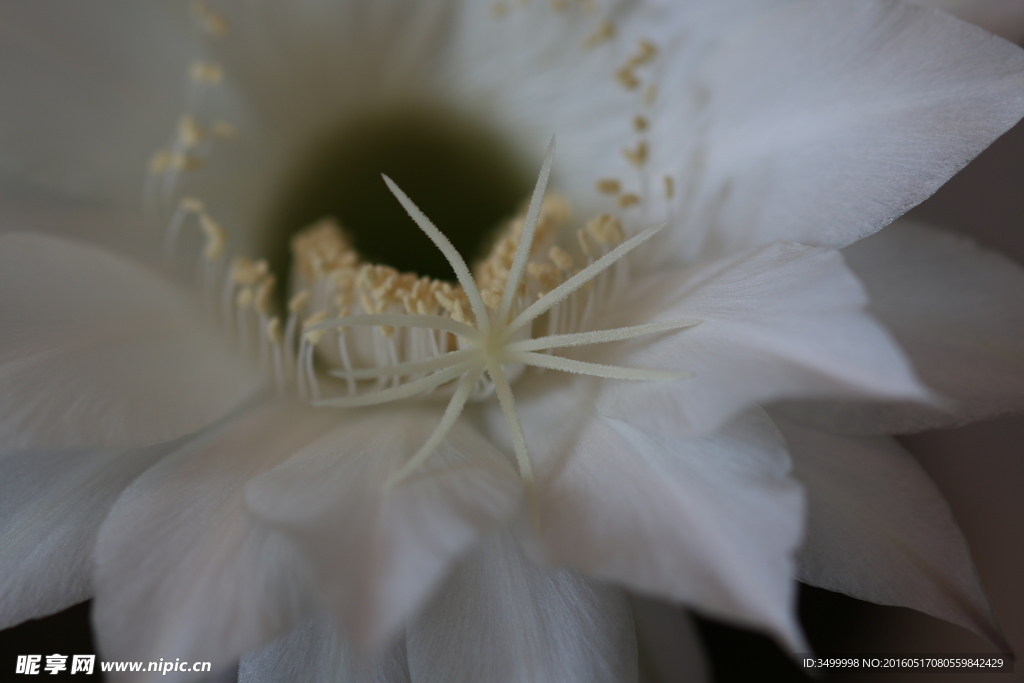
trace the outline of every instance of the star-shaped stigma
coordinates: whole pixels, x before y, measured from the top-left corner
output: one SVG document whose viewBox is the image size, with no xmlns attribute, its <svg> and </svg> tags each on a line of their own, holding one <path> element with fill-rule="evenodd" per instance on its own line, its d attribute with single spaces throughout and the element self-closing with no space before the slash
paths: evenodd
<svg viewBox="0 0 1024 683">
<path fill-rule="evenodd" d="M 527 211 L 524 227 L 497 309 L 489 311 L 465 261 L 442 233 L 391 179 L 383 175 L 386 184 L 411 217 L 448 260 L 469 301 L 475 325 L 436 315 L 394 314 L 353 315 L 321 321 L 308 327 L 306 333 L 315 335 L 325 330 L 358 326 L 420 327 L 449 332 L 463 340 L 463 348 L 428 359 L 335 374 L 362 380 L 402 377 L 430 373 L 404 384 L 357 395 L 314 400 L 314 405 L 351 408 L 374 405 L 414 397 L 456 380 L 455 390 L 437 427 L 419 450 L 387 481 L 390 486 L 404 481 L 424 464 L 459 418 L 477 382 L 485 372 L 492 382 L 510 432 L 519 471 L 535 524 L 538 520 L 534 474 L 505 366 L 515 364 L 619 380 L 673 380 L 687 377 L 681 373 L 598 364 L 541 353 L 553 349 L 624 340 L 698 325 L 699 321 L 680 320 L 585 332 L 528 337 L 533 322 L 660 231 L 664 225 L 649 228 L 625 241 L 547 293 L 513 317 L 510 311 L 526 270 L 554 155 L 555 142 L 552 138 Z"/>
</svg>

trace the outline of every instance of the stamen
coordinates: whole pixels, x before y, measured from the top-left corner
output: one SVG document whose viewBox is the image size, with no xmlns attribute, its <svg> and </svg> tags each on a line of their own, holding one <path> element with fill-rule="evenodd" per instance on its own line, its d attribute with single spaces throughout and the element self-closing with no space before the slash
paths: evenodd
<svg viewBox="0 0 1024 683">
<path fill-rule="evenodd" d="M 398 327 L 429 328 L 450 332 L 473 342 L 478 342 L 482 339 L 479 331 L 468 325 L 451 319 L 438 316 L 402 314 L 369 314 L 349 316 L 319 321 L 308 330 L 324 330 L 337 327 L 362 325 L 369 326 L 388 325 Z"/>
<path fill-rule="evenodd" d="M 665 227 L 665 223 L 645 230 L 617 247 L 541 298 L 521 313 L 505 328 L 506 334 L 510 334 L 527 323 L 538 317 L 555 305 L 563 300 L 601 272 L 609 267 L 635 248 L 652 237 Z"/>
<path fill-rule="evenodd" d="M 475 349 L 465 349 L 447 353 L 435 358 L 419 361 L 408 362 L 380 368 L 369 368 L 347 371 L 332 370 L 330 374 L 337 377 L 352 377 L 356 379 L 365 379 L 376 378 L 380 376 L 403 376 L 445 368 L 466 360 L 475 353 Z"/>
</svg>

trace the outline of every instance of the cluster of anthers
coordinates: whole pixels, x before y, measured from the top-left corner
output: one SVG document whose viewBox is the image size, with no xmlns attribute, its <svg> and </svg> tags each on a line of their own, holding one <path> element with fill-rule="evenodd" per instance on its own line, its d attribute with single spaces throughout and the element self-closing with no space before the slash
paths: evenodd
<svg viewBox="0 0 1024 683">
<path fill-rule="evenodd" d="M 438 426 L 417 452 L 388 481 L 389 486 L 404 481 L 424 464 L 456 422 L 482 376 L 488 376 L 502 408 L 534 519 L 538 514 L 533 473 L 524 435 L 515 405 L 508 375 L 508 367 L 525 366 L 620 380 L 668 380 L 684 378 L 680 373 L 598 364 L 556 356 L 543 351 L 623 340 L 694 326 L 699 321 L 687 320 L 661 322 L 597 331 L 531 336 L 531 324 L 657 233 L 663 226 L 649 228 L 615 247 L 514 314 L 513 307 L 525 276 L 539 220 L 554 151 L 552 140 L 532 197 L 509 271 L 502 274 L 503 286 L 499 299 L 489 306 L 466 264 L 451 243 L 391 180 L 385 176 L 386 184 L 417 225 L 440 250 L 451 265 L 468 302 L 473 317 L 460 321 L 447 316 L 414 313 L 350 315 L 319 321 L 307 327 L 307 337 L 332 329 L 343 330 L 352 327 L 427 329 L 456 336 L 458 348 L 430 358 L 364 369 L 335 371 L 331 374 L 358 380 L 419 376 L 405 383 L 360 394 L 313 400 L 313 405 L 349 408 L 375 405 L 417 396 L 452 382 L 456 385 Z"/>
<path fill-rule="evenodd" d="M 666 380 L 683 378 L 679 373 L 596 364 L 553 355 L 556 349 L 624 340 L 694 326 L 700 321 L 682 320 L 587 332 L 594 313 L 630 279 L 625 255 L 655 235 L 663 226 L 650 228 L 627 240 L 620 221 L 609 213 L 595 216 L 576 232 L 575 257 L 555 239 L 572 216 L 567 202 L 545 192 L 555 149 L 553 139 L 525 215 L 513 218 L 473 274 L 449 241 L 387 176 L 384 181 L 418 226 L 439 248 L 455 272 L 459 285 L 399 272 L 387 266 L 364 263 L 336 223 L 328 218 L 298 234 L 292 243 L 295 261 L 285 317 L 276 314 L 273 292 L 278 283 L 265 260 L 226 257 L 227 234 L 198 197 L 181 197 L 173 209 L 169 204 L 182 173 L 202 167 L 218 139 L 232 139 L 237 133 L 231 124 L 187 113 L 181 120 L 171 143 L 153 157 L 147 182 L 146 205 L 155 216 L 168 215 L 165 249 L 172 257 L 187 225 L 194 222 L 206 240 L 195 274 L 204 300 L 245 356 L 256 356 L 283 395 L 293 391 L 318 406 L 357 408 L 436 393 L 450 397 L 440 423 L 420 449 L 388 480 L 388 486 L 400 483 L 421 468 L 459 418 L 467 403 L 496 394 L 503 410 L 534 522 L 540 521 L 533 472 L 510 384 L 528 367 L 625 380 Z M 204 111 L 208 96 L 223 80 L 223 70 L 214 62 L 193 64 L 188 111 Z M 636 73 L 653 59 L 657 50 L 644 40 L 637 53 L 615 74 L 626 90 L 637 90 L 641 82 Z M 222 17 L 198 0 L 192 3 L 193 15 L 210 38 L 223 39 L 227 27 Z M 624 191 L 618 179 L 603 179 L 596 184 L 600 194 L 616 196 L 621 209 L 642 203 L 638 195 Z M 330 368 L 330 374 L 343 380 L 347 395 L 323 397 L 314 357 Z M 642 139 L 623 154 L 638 168 L 647 162 L 646 118 L 637 114 L 633 124 Z M 606 21 L 588 49 L 610 37 L 614 31 Z M 646 106 L 654 100 L 653 85 L 643 95 Z M 666 198 L 674 194 L 670 177 L 665 176 Z"/>
</svg>

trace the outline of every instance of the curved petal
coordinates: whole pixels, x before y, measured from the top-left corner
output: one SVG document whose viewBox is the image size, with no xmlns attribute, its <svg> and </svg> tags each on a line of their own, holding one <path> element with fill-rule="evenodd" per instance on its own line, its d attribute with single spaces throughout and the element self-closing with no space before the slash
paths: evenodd
<svg viewBox="0 0 1024 683">
<path fill-rule="evenodd" d="M 408 666 L 415 683 L 476 683 L 483 680 L 494 683 L 529 681 L 536 683 L 621 683 L 637 680 L 636 646 L 630 612 L 623 594 L 592 584 L 570 570 L 545 571 L 529 562 L 510 534 L 493 534 L 485 538 L 474 552 L 465 559 L 422 615 L 408 627 Z"/>
<path fill-rule="evenodd" d="M 703 642 L 692 619 L 685 609 L 656 600 L 630 596 L 630 603 L 636 628 L 641 666 L 641 681 L 645 680 L 643 673 L 646 667 L 649 673 L 648 681 L 664 683 L 710 683 L 712 679 L 708 661 L 705 655 Z"/>
<path fill-rule="evenodd" d="M 876 603 L 909 607 L 963 626 L 987 638 L 1004 651 L 1010 651 L 981 586 L 966 543 L 942 495 L 915 460 L 892 440 L 875 437 L 842 437 L 807 428 L 779 419 L 775 421 L 785 436 L 794 460 L 796 476 L 805 484 L 808 494 L 809 517 L 807 539 L 799 558 L 799 580 Z"/>
<path fill-rule="evenodd" d="M 690 85 L 665 90 L 666 101 L 652 131 L 651 165 L 677 177 L 682 185 L 672 217 L 679 228 L 672 233 L 676 258 L 707 258 L 782 239 L 814 245 L 843 246 L 876 231 L 924 199 L 1024 115 L 1024 53 L 1017 47 L 938 11 L 886 0 L 797 1 L 785 4 L 736 30 L 697 73 L 666 73 L 665 81 Z M 658 137 L 661 127 L 675 129 L 685 121 L 692 136 Z"/>
<path fill-rule="evenodd" d="M 96 551 L 96 594 L 93 618 L 101 650 L 108 659 L 151 660 L 173 656 L 188 660 L 213 662 L 215 668 L 229 665 L 247 651 L 264 644 L 314 612 L 316 599 L 310 571 L 292 545 L 255 521 L 244 507 L 244 482 L 274 466 L 330 429 L 331 415 L 294 404 L 270 404 L 237 419 L 213 433 L 196 438 L 152 468 L 125 491 L 100 529 Z"/>
<path fill-rule="evenodd" d="M 239 666 L 238 683 L 278 683 L 282 681 L 299 681 L 311 683 L 411 683 L 407 666 L 404 639 L 399 640 L 371 664 L 359 666 L 347 651 L 334 624 L 327 616 L 308 620 L 270 645 L 242 658 Z"/>
<path fill-rule="evenodd" d="M 302 550 L 314 568 L 323 593 L 358 649 L 364 652 L 382 645 L 427 598 L 459 555 L 465 552 L 484 531 L 512 515 L 519 505 L 520 487 L 518 478 L 503 456 L 463 421 L 456 424 L 420 475 L 391 487 L 385 483 L 428 438 L 436 426 L 441 412 L 425 408 L 327 412 L 339 426 L 280 466 L 249 483 L 245 499 L 255 515 L 278 528 Z"/>
<path fill-rule="evenodd" d="M 789 475 L 789 461 L 780 437 L 762 410 L 750 411 L 715 433 L 701 438 L 646 433 L 624 422 L 601 417 L 593 411 L 593 387 L 588 379 L 557 388 L 555 378 L 544 378 L 519 393 L 520 412 L 537 473 L 540 508 L 540 555 L 547 564 L 572 566 L 594 578 L 620 583 L 638 592 L 676 601 L 710 615 L 773 631 L 781 641 L 799 652 L 802 639 L 793 611 L 795 595 L 793 559 L 803 532 L 803 502 L 799 487 Z"/>
<path fill-rule="evenodd" d="M 57 0 L 43 0 L 39 2 L 6 4 L 0 11 L 0 91 L 18 94 L 4 97 L 0 104 L 0 170 L 69 196 L 104 196 L 135 202 L 139 195 L 148 160 L 169 134 L 185 106 L 179 88 L 190 59 L 200 58 L 181 3 L 127 0 L 100 0 L 84 5 L 67 5 Z"/>
<path fill-rule="evenodd" d="M 4 322 L 0 340 L 0 443 L 7 449 L 118 448 L 167 441 L 208 425 L 248 399 L 260 385 L 261 376 L 208 327 L 185 295 L 154 275 L 110 253 L 70 241 L 36 235 L 10 234 L 0 237 L 0 317 Z"/>
<path fill-rule="evenodd" d="M 0 455 L 0 629 L 7 628 L 23 621 L 51 614 L 88 599 L 92 594 L 91 557 L 98 529 L 117 497 L 133 480 L 167 451 L 166 446 L 144 450 L 122 451 L 36 453 L 9 453 Z"/>
<path fill-rule="evenodd" d="M 906 433 L 951 426 L 1024 409 L 1024 269 L 1003 256 L 976 246 L 969 239 L 902 220 L 876 235 L 844 250 L 848 264 L 864 283 L 871 299 L 870 310 L 887 326 L 911 360 L 922 381 L 948 399 L 940 409 L 918 404 L 892 403 L 796 403 L 785 406 L 786 413 L 803 422 L 846 433 L 885 434 Z"/>
<path fill-rule="evenodd" d="M 616 364 L 692 373 L 691 377 L 675 381 L 609 383 L 597 399 L 601 413 L 659 433 L 708 433 L 751 404 L 791 397 L 869 397 L 926 400 L 930 394 L 917 380 L 890 336 L 864 311 L 866 299 L 862 286 L 845 267 L 840 253 L 834 250 L 779 243 L 762 247 L 694 272 L 685 270 L 663 272 L 640 280 L 631 288 L 635 298 L 620 306 L 631 322 L 653 322 L 665 320 L 698 320 L 701 324 L 654 340 L 624 344 L 606 351 Z"/>
<path fill-rule="evenodd" d="M 949 12 L 965 20 L 976 24 L 987 30 L 1011 40 L 1019 41 L 1024 38 L 1024 6 L 1017 0 L 910 0 L 916 4 L 935 7 Z"/>
</svg>

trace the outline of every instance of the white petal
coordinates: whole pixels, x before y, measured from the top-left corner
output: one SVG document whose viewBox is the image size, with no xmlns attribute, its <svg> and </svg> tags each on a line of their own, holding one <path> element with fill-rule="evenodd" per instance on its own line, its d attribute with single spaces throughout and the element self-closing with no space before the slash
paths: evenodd
<svg viewBox="0 0 1024 683">
<path fill-rule="evenodd" d="M 892 440 L 876 437 L 846 437 L 833 435 L 777 420 L 790 448 L 798 478 L 805 484 L 808 494 L 809 516 L 807 539 L 799 559 L 800 581 L 877 603 L 910 607 L 968 628 L 985 637 L 1005 651 L 1009 650 L 983 591 L 965 541 L 943 497 L 915 460 Z"/>
<path fill-rule="evenodd" d="M 70 195 L 114 197 L 136 202 L 150 155 L 165 141 L 184 110 L 179 88 L 189 62 L 199 55 L 183 4 L 126 0 L 100 0 L 84 5 L 66 5 L 58 1 L 44 0 L 40 2 L 6 4 L 0 11 L 0 91 L 18 95 L 4 97 L 0 109 L 0 171 Z"/>
<path fill-rule="evenodd" d="M 652 341 L 646 340 L 606 350 L 616 364 L 693 373 L 691 378 L 665 382 L 608 383 L 597 400 L 601 412 L 645 429 L 667 433 L 706 433 L 751 404 L 789 397 L 865 397 L 923 399 L 928 397 L 889 335 L 863 310 L 867 301 L 862 287 L 844 266 L 841 255 L 835 250 L 776 243 L 693 272 L 683 270 L 653 275 L 637 281 L 631 288 L 637 298 L 619 307 L 631 323 L 667 320 L 700 320 L 700 325 Z M 623 355 L 621 349 L 636 349 Z"/>
<path fill-rule="evenodd" d="M 246 498 L 255 515 L 279 528 L 302 549 L 314 567 L 322 590 L 348 635 L 362 652 L 381 646 L 426 599 L 458 556 L 465 552 L 484 530 L 511 516 L 518 507 L 520 488 L 518 477 L 501 454 L 463 422 L 457 423 L 420 475 L 389 488 L 384 483 L 421 447 L 438 423 L 440 411 L 427 407 L 410 409 L 390 408 L 374 410 L 325 411 L 338 425 L 336 429 L 277 468 L 248 484 Z"/>
<path fill-rule="evenodd" d="M 593 389 L 586 379 L 558 392 L 550 386 L 530 387 L 542 394 L 538 399 L 522 391 L 521 414 L 539 482 L 541 554 L 547 563 L 558 565 L 568 564 L 595 578 L 621 583 L 633 590 L 682 603 L 710 615 L 774 632 L 784 642 L 798 652 L 803 641 L 794 617 L 793 558 L 802 535 L 803 506 L 800 488 L 789 476 L 789 459 L 771 421 L 759 410 L 749 412 L 712 435 L 700 438 L 648 434 L 621 421 L 600 417 L 591 409 Z"/>
<path fill-rule="evenodd" d="M 544 571 L 530 562 L 508 534 L 490 535 L 462 563 L 422 615 L 408 629 L 409 670 L 415 683 L 527 683 L 621 683 L 637 680 L 636 646 L 631 616 L 625 598 L 614 590 L 596 586 L 570 570 Z"/>
<path fill-rule="evenodd" d="M 379 658 L 370 664 L 360 665 L 347 650 L 334 624 L 329 618 L 321 617 L 308 620 L 270 645 L 243 658 L 239 664 L 238 683 L 278 683 L 284 681 L 298 681 L 313 683 L 410 683 L 406 658 L 404 637 L 391 647 Z"/>
<path fill-rule="evenodd" d="M 213 662 L 215 667 L 228 665 L 244 653 L 271 640 L 313 612 L 315 593 L 311 573 L 291 544 L 255 521 L 244 507 L 244 483 L 262 471 L 266 471 L 327 431 L 332 425 L 331 415 L 302 406 L 274 404 L 255 410 L 215 432 L 193 440 L 155 466 L 124 492 L 101 528 L 96 549 L 96 597 L 92 612 L 102 653 L 109 659 L 154 660 L 171 656 Z"/>
<path fill-rule="evenodd" d="M 130 482 L 166 452 L 165 446 L 144 451 L 47 453 L 9 453 L 0 455 L 0 628 L 6 628 L 25 620 L 54 613 L 89 598 L 92 592 L 91 559 L 97 531 L 117 497 Z"/>
<path fill-rule="evenodd" d="M 871 299 L 870 310 L 888 327 L 910 359 L 923 382 L 950 400 L 939 409 L 918 404 L 802 403 L 785 406 L 788 414 L 801 421 L 824 426 L 833 431 L 880 434 L 905 433 L 950 426 L 1024 409 L 1024 269 L 1001 255 L 980 248 L 964 238 L 903 220 L 844 251 L 848 264 L 865 284 Z"/>
<path fill-rule="evenodd" d="M 629 596 L 635 624 L 640 654 L 642 671 L 645 664 L 650 670 L 652 680 L 667 683 L 711 683 L 709 664 L 704 654 L 704 644 L 690 615 L 683 609 L 658 600 Z"/>
<path fill-rule="evenodd" d="M 910 0 L 915 4 L 935 7 L 949 12 L 965 20 L 976 24 L 996 34 L 1015 41 L 1020 41 L 1024 36 L 1024 5 L 1017 0 Z"/>
<path fill-rule="evenodd" d="M 186 295 L 147 271 L 114 255 L 79 243 L 36 235 L 10 234 L 0 237 L 0 318 L 4 319 L 0 347 L 0 442 L 9 449 L 124 447 L 166 441 L 205 426 L 240 404 L 258 388 L 261 375 L 231 351 L 212 326 L 207 326 Z"/>
<path fill-rule="evenodd" d="M 728 253 L 780 239 L 818 245 L 844 246 L 879 229 L 925 198 L 1024 115 L 1024 51 L 940 12 L 886 0 L 805 1 L 790 2 L 733 33 L 700 71 L 670 71 L 663 76 L 665 98 L 652 139 L 650 167 L 666 167 L 682 185 L 673 217 L 681 228 L 672 233 L 678 258 Z M 685 119 L 694 135 L 668 135 Z"/>
</svg>

